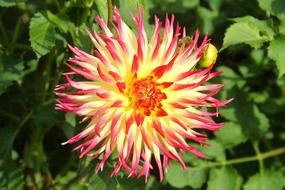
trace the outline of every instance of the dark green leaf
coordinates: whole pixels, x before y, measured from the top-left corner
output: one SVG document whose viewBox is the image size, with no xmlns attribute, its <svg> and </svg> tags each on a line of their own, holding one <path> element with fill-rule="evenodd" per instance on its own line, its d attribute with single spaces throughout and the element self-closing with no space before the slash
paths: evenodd
<svg viewBox="0 0 285 190">
<path fill-rule="evenodd" d="M 245 80 L 243 79 L 230 68 L 229 67 L 221 66 L 217 69 L 223 73 L 221 76 L 222 83 L 224 86 L 225 87 L 223 89 L 227 90 L 231 89 L 236 85 L 240 86 L 241 87 L 245 84 Z"/>
<path fill-rule="evenodd" d="M 50 105 L 46 106 L 41 106 L 37 108 L 36 108 L 35 112 L 32 117 L 34 122 L 35 126 L 46 128 L 48 129 L 49 128 L 53 126 L 57 121 L 57 117 L 59 116 L 59 112 L 55 111 L 53 105 Z"/>
<path fill-rule="evenodd" d="M 24 64 L 23 60 L 19 59 L 20 58 L 15 58 L 4 55 L 3 56 L 0 52 L 0 93 L 1 95 L 4 91 L 5 93 L 6 88 L 13 84 L 13 82 L 21 83 L 21 80 L 23 76 Z"/>
<path fill-rule="evenodd" d="M 275 61 L 277 66 L 278 72 L 279 73 L 278 76 L 279 78 L 283 76 L 285 72 L 285 61 L 284 63 L 285 57 L 284 51 L 285 47 L 285 36 L 281 36 L 273 40 L 270 44 L 268 48 L 268 55 L 271 59 Z"/>
<path fill-rule="evenodd" d="M 230 167 L 223 167 L 219 169 L 212 169 L 210 173 L 210 178 L 208 182 L 208 185 L 207 190 L 240 190 L 241 188 L 242 183 L 242 179 L 234 168 Z"/>
<path fill-rule="evenodd" d="M 107 187 L 107 186 L 106 182 L 101 179 L 98 175 L 94 174 L 92 174 L 92 175 L 89 179 L 88 183 L 87 187 L 88 185 L 88 190 L 108 190 Z"/>
<path fill-rule="evenodd" d="M 3 127 L 5 128 L 0 128 L 0 137 L 1 141 L 0 152 L 0 160 L 6 160 L 10 156 L 12 148 L 13 143 L 16 136 L 17 130 L 17 128 Z"/>
<path fill-rule="evenodd" d="M 89 37 L 86 33 L 85 31 L 86 27 L 87 26 L 82 26 L 80 27 L 75 29 L 76 36 L 75 41 L 75 46 L 80 47 L 80 49 L 84 50 L 85 52 L 89 52 L 89 54 L 93 46 L 92 42 Z"/>
<path fill-rule="evenodd" d="M 1 159 L 0 162 L 0 189 L 3 190 L 22 190 L 23 188 L 24 182 L 24 178 L 23 171 L 22 167 L 18 167 L 13 160 L 8 159 L 1 163 Z"/>
<path fill-rule="evenodd" d="M 5 127 L 4 128 L 0 128 L 0 139 L 1 143 L 0 150 L 0 189 L 7 190 L 18 190 L 22 189 L 23 183 L 23 172 L 21 167 L 17 167 L 17 166 L 12 158 L 12 149 L 13 143 L 17 133 L 17 128 L 13 128 Z"/>
<path fill-rule="evenodd" d="M 126 190 L 130 189 L 135 190 L 140 190 L 142 186 L 146 185 L 143 177 L 139 179 L 134 180 L 131 178 L 127 178 L 129 177 L 125 176 L 122 175 L 117 177 L 118 186 L 118 190 Z"/>
<path fill-rule="evenodd" d="M 263 137 L 269 128 L 269 122 L 267 118 L 259 109 L 253 102 L 253 101 L 249 99 L 249 96 L 238 88 L 237 87 L 231 91 L 231 97 L 235 98 L 231 105 L 235 107 L 235 115 L 238 120 L 238 123 L 242 126 L 243 132 L 249 139 L 254 140 L 258 140 Z"/>
<path fill-rule="evenodd" d="M 106 190 L 117 190 L 117 182 L 115 178 L 114 177 L 110 177 L 110 173 L 112 172 L 113 168 L 106 166 L 105 166 L 103 171 L 99 173 L 98 174 L 98 175 L 101 179 L 102 180 L 105 182 L 106 186 Z"/>
</svg>

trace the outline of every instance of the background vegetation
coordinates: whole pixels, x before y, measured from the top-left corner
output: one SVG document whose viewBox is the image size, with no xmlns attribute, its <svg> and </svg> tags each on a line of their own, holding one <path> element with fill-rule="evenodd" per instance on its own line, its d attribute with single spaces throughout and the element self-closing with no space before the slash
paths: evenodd
<svg viewBox="0 0 285 190">
<path fill-rule="evenodd" d="M 212 42 L 221 50 L 215 69 L 223 71 L 223 75 L 217 81 L 226 85 L 219 96 L 224 99 L 233 97 L 234 101 L 228 106 L 222 109 L 220 120 L 226 124 L 218 133 L 211 135 L 209 147 L 202 147 L 202 151 L 210 158 L 206 160 L 200 160 L 189 154 L 184 158 L 189 167 L 185 171 L 176 163 L 172 163 L 162 184 L 158 182 L 156 169 L 152 172 L 152 176 L 146 185 L 142 179 L 128 179 L 124 172 L 113 178 L 108 177 L 113 164 L 111 160 L 104 171 L 97 176 L 94 171 L 96 160 L 78 159 L 78 152 L 72 152 L 72 146 L 61 146 L 61 143 L 83 128 L 77 124 L 77 118 L 71 114 L 65 114 L 54 110 L 55 98 L 53 88 L 63 79 L 62 74 L 66 68 L 64 62 L 70 55 L 67 44 L 72 44 L 90 52 L 91 45 L 84 31 L 86 27 L 96 29 L 95 16 L 100 15 L 107 21 L 107 5 L 105 0 L 0 0 L 0 190 L 36 189 L 113 190 L 160 190 L 196 189 L 219 190 L 281 190 L 285 188 L 285 79 L 284 75 L 285 71 L 285 0 L 138 0 L 144 8 L 148 32 L 152 30 L 153 14 L 164 20 L 165 13 L 174 13 L 180 24 L 186 27 L 190 35 L 197 29 L 210 35 Z M 120 10 L 124 19 L 132 26 L 129 14 L 130 10 L 136 11 L 137 1 L 129 0 L 114 0 L 113 2 Z"/>
</svg>

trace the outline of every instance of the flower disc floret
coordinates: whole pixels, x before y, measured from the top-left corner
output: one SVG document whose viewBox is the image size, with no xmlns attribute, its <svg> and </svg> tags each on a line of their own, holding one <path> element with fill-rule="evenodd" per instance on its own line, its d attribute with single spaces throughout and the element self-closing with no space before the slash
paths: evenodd
<svg viewBox="0 0 285 190">
<path fill-rule="evenodd" d="M 168 114 L 162 109 L 162 105 L 161 101 L 167 98 L 166 94 L 161 91 L 159 87 L 159 84 L 154 81 L 152 76 L 150 76 L 143 79 L 138 80 L 133 83 L 131 87 L 131 91 L 129 95 L 133 108 L 143 112 L 144 116 L 150 116 L 152 112 L 156 113 L 156 116 L 164 116 Z"/>
</svg>

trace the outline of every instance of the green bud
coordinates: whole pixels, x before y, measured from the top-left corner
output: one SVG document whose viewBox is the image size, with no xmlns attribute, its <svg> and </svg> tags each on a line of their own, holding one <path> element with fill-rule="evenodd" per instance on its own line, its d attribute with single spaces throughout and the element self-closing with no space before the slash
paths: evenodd
<svg viewBox="0 0 285 190">
<path fill-rule="evenodd" d="M 204 54 L 199 63 L 199 66 L 203 68 L 207 68 L 208 67 L 216 61 L 218 52 L 217 48 L 214 45 L 210 44 L 205 48 L 204 53 Z"/>
</svg>

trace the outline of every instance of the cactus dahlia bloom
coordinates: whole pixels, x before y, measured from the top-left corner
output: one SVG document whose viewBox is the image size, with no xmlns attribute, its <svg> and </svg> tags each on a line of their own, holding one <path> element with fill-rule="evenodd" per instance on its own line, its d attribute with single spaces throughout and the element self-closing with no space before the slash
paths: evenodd
<svg viewBox="0 0 285 190">
<path fill-rule="evenodd" d="M 149 41 L 146 35 L 143 22 L 142 12 L 140 9 L 138 16 L 132 15 L 137 31 L 132 31 L 121 18 L 116 7 L 114 13 L 114 23 L 115 34 L 111 31 L 100 17 L 95 18 L 103 33 L 86 31 L 95 47 L 91 55 L 75 47 L 68 46 L 75 55 L 68 60 L 67 66 L 73 71 L 64 74 L 68 83 L 58 85 L 55 90 L 58 97 L 56 108 L 66 112 L 73 112 L 83 117 L 83 121 L 88 121 L 86 128 L 63 144 L 81 143 L 74 149 L 80 150 L 80 157 L 88 156 L 100 159 L 96 171 L 102 170 L 105 163 L 114 151 L 119 155 L 111 175 L 116 175 L 120 169 L 126 170 L 130 177 L 136 177 L 145 176 L 146 181 L 150 171 L 154 167 L 150 160 L 154 157 L 160 176 L 160 180 L 163 180 L 164 173 L 162 168 L 168 165 L 169 160 L 176 160 L 185 168 L 185 164 L 181 156 L 184 151 L 188 151 L 199 157 L 205 157 L 188 142 L 195 142 L 206 145 L 206 135 L 197 131 L 203 129 L 213 131 L 218 129 L 223 125 L 214 122 L 209 116 L 218 115 L 218 108 L 228 103 L 230 101 L 221 101 L 213 97 L 221 88 L 222 84 L 204 84 L 221 73 L 211 71 L 212 65 L 204 69 L 196 69 L 195 67 L 210 43 L 206 36 L 198 43 L 199 33 L 195 34 L 190 41 L 186 41 L 186 33 L 184 28 L 182 32 L 178 24 L 174 29 L 174 15 L 169 19 L 167 15 L 162 36 L 161 31 L 162 23 L 155 17 L 155 30 Z M 210 112 L 204 109 L 213 107 Z"/>
</svg>

